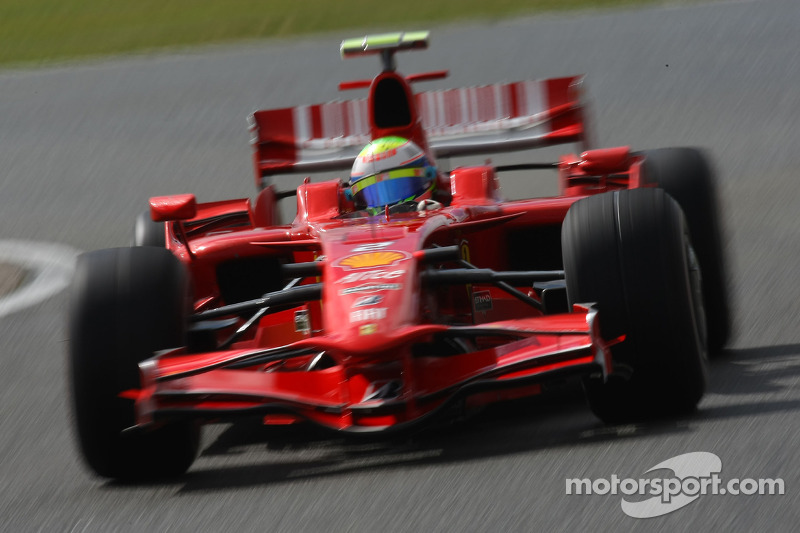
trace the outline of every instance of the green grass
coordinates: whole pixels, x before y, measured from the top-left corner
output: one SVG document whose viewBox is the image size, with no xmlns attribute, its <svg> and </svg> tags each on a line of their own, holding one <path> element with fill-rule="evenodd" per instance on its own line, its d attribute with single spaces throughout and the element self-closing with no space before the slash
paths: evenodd
<svg viewBox="0 0 800 533">
<path fill-rule="evenodd" d="M 159 48 L 277 37 L 350 28 L 374 30 L 395 29 L 425 29 L 432 23 L 474 18 L 497 18 L 548 11 L 593 7 L 609 7 L 641 3 L 649 0 L 405 0 L 390 2 L 355 0 L 7 0 L 0 0 L 0 64 L 52 62 L 65 59 L 134 52 Z"/>
</svg>

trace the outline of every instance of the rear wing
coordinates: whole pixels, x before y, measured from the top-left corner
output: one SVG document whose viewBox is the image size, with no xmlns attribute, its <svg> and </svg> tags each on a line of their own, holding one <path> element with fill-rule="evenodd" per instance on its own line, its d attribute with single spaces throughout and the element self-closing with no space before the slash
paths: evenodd
<svg viewBox="0 0 800 533">
<path fill-rule="evenodd" d="M 588 148 L 581 97 L 582 76 L 576 76 L 540 81 L 526 81 L 496 84 L 479 87 L 420 92 L 414 95 L 417 110 L 434 156 L 443 157 L 485 154 L 520 150 L 574 142 L 583 144 L 583 149 Z M 371 119 L 367 98 L 288 108 L 257 111 L 249 118 L 257 184 L 270 175 L 286 173 L 305 173 L 349 169 L 358 153 L 371 139 Z"/>
</svg>

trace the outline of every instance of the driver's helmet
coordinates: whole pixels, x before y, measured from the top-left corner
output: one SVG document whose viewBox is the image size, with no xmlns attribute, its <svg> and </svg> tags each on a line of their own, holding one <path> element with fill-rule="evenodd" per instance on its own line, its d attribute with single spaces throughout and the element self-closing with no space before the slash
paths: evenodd
<svg viewBox="0 0 800 533">
<path fill-rule="evenodd" d="M 433 189 L 437 171 L 430 163 L 424 151 L 410 140 L 394 135 L 373 140 L 358 154 L 351 172 L 350 183 L 350 194 L 357 207 L 376 208 L 415 200 Z"/>
</svg>

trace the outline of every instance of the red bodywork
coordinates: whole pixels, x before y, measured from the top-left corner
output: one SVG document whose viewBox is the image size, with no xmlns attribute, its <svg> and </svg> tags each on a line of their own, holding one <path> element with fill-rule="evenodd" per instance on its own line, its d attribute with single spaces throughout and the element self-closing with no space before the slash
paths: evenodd
<svg viewBox="0 0 800 533">
<path fill-rule="evenodd" d="M 142 388 L 123 394 L 136 399 L 137 425 L 184 417 L 213 421 L 248 413 L 262 414 L 266 423 L 282 424 L 305 420 L 338 430 L 371 431 L 405 428 L 453 405 L 460 407 L 540 393 L 542 384 L 569 376 L 608 375 L 613 371 L 605 346 L 614 339 L 600 339 L 596 312 L 589 306 L 543 310 L 543 291 L 532 283 L 509 282 L 518 292 L 542 305 L 534 307 L 495 282 L 437 283 L 435 274 L 466 264 L 496 272 L 549 271 L 557 284 L 561 278 L 560 226 L 569 207 L 581 197 L 613 189 L 646 186 L 640 176 L 641 161 L 624 147 L 564 156 L 556 167 L 561 192 L 558 197 L 503 201 L 495 167 L 490 164 L 439 173 L 436 197 L 442 208 L 394 215 L 358 216 L 339 181 L 306 182 L 297 189 L 297 215 L 290 224 L 278 224 L 277 191 L 265 181 L 271 174 L 348 168 L 359 148 L 371 139 L 393 134 L 409 138 L 427 151 L 430 158 L 586 141 L 578 77 L 413 94 L 409 82 L 441 76 L 441 72 L 407 78 L 385 70 L 370 83 L 368 99 L 258 112 L 252 118 L 256 181 L 263 188 L 254 202 L 247 199 L 197 204 L 191 194 L 151 199 L 152 219 L 165 222 L 167 247 L 184 263 L 191 277 L 194 308 L 188 345 L 165 352 L 141 363 Z M 240 308 L 226 307 L 280 292 L 310 290 L 308 301 Z M 299 275 L 296 287 L 285 287 L 294 275 L 285 273 L 285 265 L 316 262 L 317 270 Z M 426 253 L 438 247 L 457 251 L 445 260 L 428 261 Z M 407 114 L 393 119 L 387 99 Z M 485 136 L 499 133 L 499 142 L 486 141 Z"/>
</svg>

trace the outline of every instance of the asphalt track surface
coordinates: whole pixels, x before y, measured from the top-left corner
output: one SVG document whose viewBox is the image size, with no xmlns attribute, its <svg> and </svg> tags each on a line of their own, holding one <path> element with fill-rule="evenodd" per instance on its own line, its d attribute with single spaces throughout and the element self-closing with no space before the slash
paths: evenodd
<svg viewBox="0 0 800 533">
<path fill-rule="evenodd" d="M 430 51 L 399 56 L 402 72 L 451 68 L 451 79 L 427 87 L 472 85 L 497 81 L 586 73 L 600 145 L 630 144 L 636 149 L 691 145 L 704 146 L 715 160 L 725 210 L 735 327 L 728 351 L 713 363 L 710 389 L 695 415 L 678 420 L 631 426 L 603 427 L 574 392 L 480 416 L 470 422 L 401 441 L 359 443 L 302 432 L 271 433 L 242 424 L 215 428 L 205 434 L 202 453 L 190 472 L 179 481 L 133 486 L 110 483 L 90 475 L 76 455 L 65 392 L 65 314 L 63 294 L 0 319 L 0 531 L 338 531 L 723 530 L 794 530 L 800 518 L 800 420 L 800 223 L 800 31 L 800 4 L 792 0 L 764 0 L 536 17 L 435 29 Z M 368 77 L 376 71 L 374 58 L 340 62 L 336 45 L 350 33 L 192 52 L 0 73 L 0 226 L 3 238 L 55 242 L 84 250 L 128 244 L 134 218 L 151 195 L 194 191 L 201 201 L 253 195 L 246 117 L 253 109 L 329 100 L 338 81 Z M 641 477 L 650 467 L 681 453 L 712 451 L 722 459 L 722 478 L 783 478 L 785 496 L 705 496 L 666 516 L 641 521 L 628 517 L 620 509 L 621 495 L 566 496 L 565 478 Z M 552 181 L 518 175 L 504 180 L 509 196 L 552 192 Z"/>
</svg>

